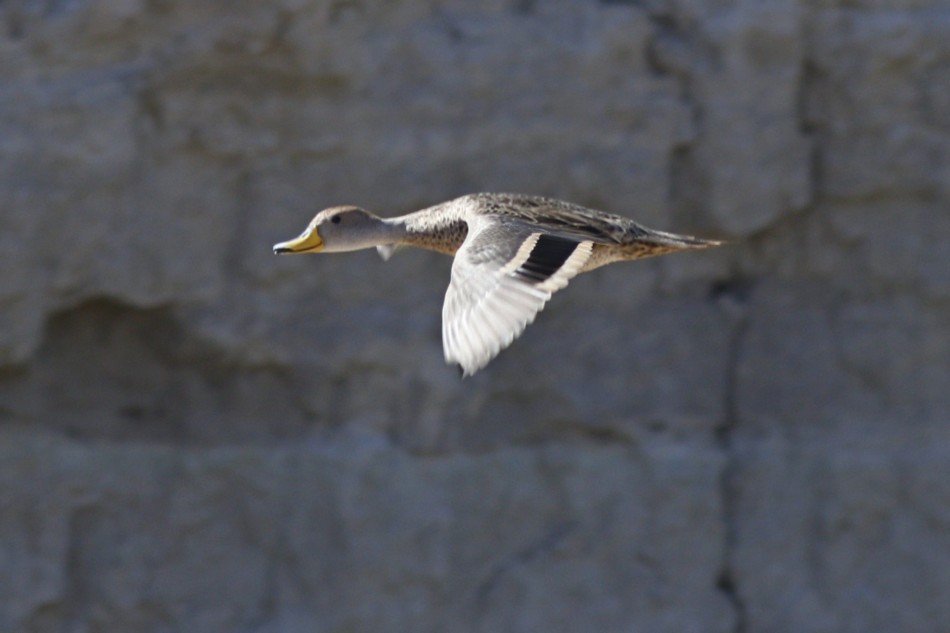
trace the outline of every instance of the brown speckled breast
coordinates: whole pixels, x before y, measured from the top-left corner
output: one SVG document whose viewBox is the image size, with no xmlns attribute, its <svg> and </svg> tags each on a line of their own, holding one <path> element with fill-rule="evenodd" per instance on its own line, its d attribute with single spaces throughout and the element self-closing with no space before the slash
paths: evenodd
<svg viewBox="0 0 950 633">
<path fill-rule="evenodd" d="M 408 243 L 412 246 L 435 251 L 449 255 L 454 255 L 465 239 L 468 231 L 467 223 L 463 220 L 457 219 L 449 222 L 428 227 L 423 231 L 413 232 L 408 235 Z"/>
</svg>

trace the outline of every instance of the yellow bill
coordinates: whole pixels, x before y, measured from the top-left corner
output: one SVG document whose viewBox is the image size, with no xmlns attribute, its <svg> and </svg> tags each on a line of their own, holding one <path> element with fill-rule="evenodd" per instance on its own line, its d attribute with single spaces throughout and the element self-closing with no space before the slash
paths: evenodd
<svg viewBox="0 0 950 633">
<path fill-rule="evenodd" d="M 323 246 L 323 242 L 316 227 L 309 227 L 301 235 L 291 240 L 279 243 L 274 245 L 273 250 L 275 254 L 315 252 L 320 250 Z"/>
</svg>

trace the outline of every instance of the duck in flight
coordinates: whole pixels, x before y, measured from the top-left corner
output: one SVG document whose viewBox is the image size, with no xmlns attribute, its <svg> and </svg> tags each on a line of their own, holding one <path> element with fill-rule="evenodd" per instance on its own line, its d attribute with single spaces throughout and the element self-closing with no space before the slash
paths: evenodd
<svg viewBox="0 0 950 633">
<path fill-rule="evenodd" d="M 464 377 L 475 373 L 517 338 L 557 290 L 564 288 L 574 276 L 613 262 L 631 260 L 683 250 L 713 247 L 722 242 L 649 229 L 627 218 L 554 199 L 516 194 L 482 193 L 465 196 L 399 217 L 382 218 L 356 206 L 331 207 L 318 213 L 299 237 L 274 245 L 274 253 L 344 252 L 376 247 L 385 260 L 399 247 L 412 246 L 455 256 L 442 311 L 442 337 L 446 363 L 460 365 Z"/>
</svg>

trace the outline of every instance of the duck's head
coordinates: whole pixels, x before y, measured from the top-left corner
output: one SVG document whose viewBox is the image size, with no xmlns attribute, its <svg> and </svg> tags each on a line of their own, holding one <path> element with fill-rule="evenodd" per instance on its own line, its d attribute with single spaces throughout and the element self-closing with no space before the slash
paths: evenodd
<svg viewBox="0 0 950 633">
<path fill-rule="evenodd" d="M 381 243 L 381 235 L 385 228 L 383 220 L 362 208 L 351 206 L 337 206 L 320 211 L 309 224 L 302 234 L 291 240 L 275 244 L 273 248 L 275 254 L 318 252 L 340 252 L 357 250 L 376 246 Z"/>
</svg>

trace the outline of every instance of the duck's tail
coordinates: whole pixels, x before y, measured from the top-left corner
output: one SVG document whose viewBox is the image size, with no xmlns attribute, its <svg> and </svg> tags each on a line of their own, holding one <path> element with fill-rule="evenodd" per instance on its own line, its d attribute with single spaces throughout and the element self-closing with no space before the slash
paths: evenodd
<svg viewBox="0 0 950 633">
<path fill-rule="evenodd" d="M 675 234 L 661 231 L 651 230 L 648 234 L 639 239 L 645 243 L 667 248 L 671 251 L 676 250 L 710 248 L 728 243 L 723 240 L 719 240 L 702 238 L 686 235 Z"/>
<path fill-rule="evenodd" d="M 707 248 L 722 245 L 724 241 L 687 236 L 649 229 L 645 230 L 627 243 L 623 248 L 624 254 L 623 259 L 637 259 L 661 255 L 686 250 Z"/>
</svg>

